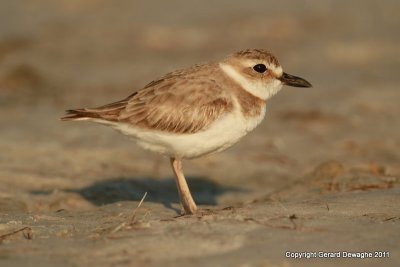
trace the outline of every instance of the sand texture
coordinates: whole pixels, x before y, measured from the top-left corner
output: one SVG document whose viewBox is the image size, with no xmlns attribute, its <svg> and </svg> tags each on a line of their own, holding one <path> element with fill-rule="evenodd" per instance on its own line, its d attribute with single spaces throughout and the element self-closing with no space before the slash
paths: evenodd
<svg viewBox="0 0 400 267">
<path fill-rule="evenodd" d="M 400 96 L 399 1 L 180 1 L 34 0 L 34 1 L 0 1 L 0 266 L 62 266 L 237 266 L 241 267 L 298 266 L 400 266 Z M 267 48 L 276 55 L 286 72 L 306 78 L 314 88 L 285 88 L 267 103 L 267 116 L 259 127 L 227 151 L 207 157 L 184 162 L 185 173 L 194 197 L 202 211 L 199 215 L 179 217 L 179 199 L 168 159 L 142 150 L 125 137 L 109 128 L 85 122 L 59 122 L 65 109 L 96 106 L 122 99 L 164 73 L 200 62 L 219 60 L 229 53 L 246 48 Z M 389 257 L 364 259 L 332 258 L 294 259 L 285 257 L 286 252 L 320 252 L 389 252 Z M 146 191 L 147 196 L 138 208 L 139 203 Z"/>
</svg>

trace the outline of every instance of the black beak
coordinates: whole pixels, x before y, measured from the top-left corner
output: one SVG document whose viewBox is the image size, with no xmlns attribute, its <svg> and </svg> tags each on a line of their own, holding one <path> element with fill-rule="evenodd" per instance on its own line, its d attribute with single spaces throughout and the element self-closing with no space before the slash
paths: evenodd
<svg viewBox="0 0 400 267">
<path fill-rule="evenodd" d="M 288 74 L 284 72 L 280 78 L 278 79 L 285 85 L 296 87 L 312 87 L 312 86 L 309 82 L 302 78 Z"/>
</svg>

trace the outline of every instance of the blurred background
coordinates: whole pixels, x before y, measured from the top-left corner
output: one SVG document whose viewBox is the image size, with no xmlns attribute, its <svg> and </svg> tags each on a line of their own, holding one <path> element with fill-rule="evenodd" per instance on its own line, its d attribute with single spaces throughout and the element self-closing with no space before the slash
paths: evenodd
<svg viewBox="0 0 400 267">
<path fill-rule="evenodd" d="M 286 88 L 268 102 L 266 119 L 256 130 L 231 149 L 216 155 L 183 163 L 195 198 L 200 204 L 225 206 L 242 204 L 267 198 L 278 191 L 282 200 L 297 197 L 301 199 L 314 194 L 333 194 L 358 190 L 387 190 L 398 185 L 400 134 L 399 118 L 400 98 L 399 1 L 320 1 L 314 0 L 292 1 L 141 1 L 34 0 L 30 1 L 0 1 L 0 212 L 51 212 L 62 209 L 74 211 L 93 210 L 100 205 L 139 200 L 145 191 L 150 192 L 147 200 L 161 210 L 166 208 L 179 209 L 178 200 L 168 160 L 140 149 L 126 138 L 110 129 L 95 124 L 58 121 L 65 109 L 96 106 L 122 99 L 154 79 L 170 71 L 197 63 L 220 60 L 230 53 L 247 48 L 264 48 L 270 50 L 278 59 L 286 72 L 305 78 L 313 84 L 311 89 Z M 290 185 L 311 178 L 328 180 L 316 185 L 307 184 L 295 190 Z"/>
<path fill-rule="evenodd" d="M 255 132 L 233 148 L 222 154 L 188 164 L 188 173 L 207 176 L 217 181 L 246 183 L 246 176 L 257 176 L 262 183 L 270 183 L 277 178 L 303 174 L 320 162 L 333 159 L 358 165 L 379 164 L 398 172 L 399 126 L 397 116 L 399 111 L 398 68 L 400 67 L 398 1 L 357 1 L 350 5 L 345 1 L 221 1 L 217 2 L 171 1 L 167 4 L 156 1 L 41 1 L 2 1 L 0 11 L 0 97 L 1 149 L 0 174 L 4 189 L 9 184 L 15 190 L 15 183 L 28 183 L 33 187 L 43 187 L 42 179 L 47 179 L 50 184 L 56 179 L 67 183 L 71 179 L 82 185 L 91 182 L 87 175 L 94 179 L 133 176 L 165 177 L 171 175 L 165 159 L 141 150 L 124 137 L 109 129 L 87 123 L 64 123 L 57 121 L 65 109 L 95 106 L 122 99 L 164 73 L 200 62 L 216 61 L 235 51 L 246 48 L 266 48 L 275 54 L 286 72 L 306 78 L 315 86 L 310 89 L 286 88 L 269 102 L 267 119 Z M 237 172 L 225 174 L 237 160 L 246 166 Z M 214 164 L 210 169 L 202 164 Z"/>
</svg>

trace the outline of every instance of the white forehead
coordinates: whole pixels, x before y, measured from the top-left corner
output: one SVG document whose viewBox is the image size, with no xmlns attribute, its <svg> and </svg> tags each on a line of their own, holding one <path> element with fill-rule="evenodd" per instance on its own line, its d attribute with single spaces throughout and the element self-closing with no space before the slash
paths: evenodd
<svg viewBox="0 0 400 267">
<path fill-rule="evenodd" d="M 263 60 L 249 59 L 245 59 L 247 60 L 243 60 L 242 63 L 245 67 L 252 67 L 258 64 L 263 64 L 266 66 L 268 70 L 272 71 L 278 77 L 282 75 L 283 71 L 282 67 L 280 65 L 276 66 L 275 64 L 267 62 L 268 61 Z"/>
</svg>

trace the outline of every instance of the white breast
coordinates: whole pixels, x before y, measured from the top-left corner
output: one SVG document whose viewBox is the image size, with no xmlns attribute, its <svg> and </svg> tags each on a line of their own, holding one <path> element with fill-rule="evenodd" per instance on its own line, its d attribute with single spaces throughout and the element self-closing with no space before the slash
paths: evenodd
<svg viewBox="0 0 400 267">
<path fill-rule="evenodd" d="M 131 137 L 142 147 L 148 150 L 162 154 L 169 157 L 182 158 L 194 158 L 224 150 L 228 148 L 237 142 L 260 123 L 265 115 L 265 106 L 260 115 L 252 118 L 244 118 L 239 109 L 235 108 L 232 112 L 225 115 L 213 123 L 207 130 L 192 134 L 177 134 L 150 130 L 132 126 L 125 124 L 116 124 L 112 126 L 124 134 Z"/>
</svg>

